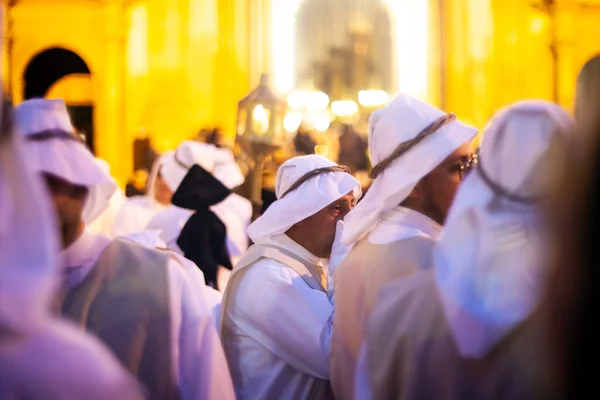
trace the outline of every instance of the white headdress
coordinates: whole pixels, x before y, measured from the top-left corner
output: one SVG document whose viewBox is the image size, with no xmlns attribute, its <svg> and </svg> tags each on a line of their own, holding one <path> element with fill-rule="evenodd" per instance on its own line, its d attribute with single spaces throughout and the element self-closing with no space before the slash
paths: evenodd
<svg viewBox="0 0 600 400">
<path fill-rule="evenodd" d="M 276 195 L 278 200 L 271 204 L 264 214 L 248 227 L 248 235 L 255 242 L 261 238 L 278 234 L 284 233 L 297 223 L 315 214 L 330 204 L 349 193 L 353 191 L 357 201 L 361 194 L 360 183 L 348 173 L 341 170 L 335 163 L 319 155 L 309 155 L 293 158 L 282 164 L 277 173 L 276 182 Z M 333 170 L 315 176 L 307 180 L 294 190 L 289 191 L 292 186 L 307 174 L 323 168 Z"/>
<path fill-rule="evenodd" d="M 103 170 L 92 154 L 79 139 L 72 125 L 64 102 L 60 100 L 35 99 L 26 101 L 14 109 L 15 130 L 26 139 L 27 144 L 28 158 L 33 170 L 54 175 L 72 184 L 87 187 L 89 191 L 88 197 L 84 206 L 83 215 L 86 222 L 94 221 L 108 206 L 109 200 L 117 188 L 117 184 L 112 177 Z"/>
<path fill-rule="evenodd" d="M 406 95 L 396 97 L 387 107 L 375 111 L 370 118 L 369 141 L 371 163 L 375 166 L 383 162 L 402 144 L 415 139 L 429 127 L 438 127 L 403 154 L 390 162 L 388 166 L 380 171 L 364 198 L 345 218 L 345 226 L 342 242 L 348 246 L 357 240 L 374 226 L 384 213 L 390 210 L 406 199 L 418 182 L 434 169 L 455 150 L 463 144 L 472 140 L 476 136 L 477 130 L 457 121 L 453 115 L 449 115 L 426 103 Z"/>
<path fill-rule="evenodd" d="M 549 170 L 554 154 L 549 151 L 557 139 L 565 139 L 572 126 L 570 116 L 556 104 L 540 101 L 528 101 L 518 103 L 499 112 L 487 129 L 482 144 L 479 164 L 463 183 L 455 199 L 443 233 L 434 254 L 436 276 L 446 314 L 461 354 L 466 357 L 478 358 L 483 356 L 510 331 L 529 316 L 538 304 L 544 272 L 542 256 L 544 251 L 543 228 L 538 202 L 548 191 Z"/>
</svg>

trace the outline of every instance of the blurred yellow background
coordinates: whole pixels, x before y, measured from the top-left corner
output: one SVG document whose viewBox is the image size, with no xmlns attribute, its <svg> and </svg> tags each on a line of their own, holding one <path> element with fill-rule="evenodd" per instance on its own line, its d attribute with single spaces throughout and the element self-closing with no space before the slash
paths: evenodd
<svg viewBox="0 0 600 400">
<path fill-rule="evenodd" d="M 220 126 L 226 134 L 234 135 L 238 101 L 256 85 L 262 72 L 270 73 L 276 88 L 286 93 L 302 84 L 294 68 L 307 57 L 300 51 L 298 35 L 309 35 L 296 26 L 302 15 L 329 15 L 327 7 L 333 0 L 38 0 L 5 0 L 4 61 L 3 69 L 5 89 L 16 104 L 29 96 L 63 97 L 70 106 L 92 107 L 93 113 L 93 144 L 96 154 L 111 163 L 113 175 L 122 183 L 131 175 L 133 162 L 132 145 L 136 138 L 148 136 L 159 151 L 173 148 L 180 140 L 192 137 L 202 126 Z M 365 31 L 365 15 L 376 6 L 385 12 L 390 23 L 390 58 L 382 73 L 387 76 L 388 93 L 408 92 L 458 115 L 460 119 L 482 128 L 496 109 L 518 99 L 535 98 L 554 100 L 571 110 L 577 72 L 585 61 L 600 50 L 600 0 L 495 0 L 345 0 L 353 4 L 346 24 L 354 33 Z M 334 18 L 331 29 L 337 26 Z"/>
</svg>

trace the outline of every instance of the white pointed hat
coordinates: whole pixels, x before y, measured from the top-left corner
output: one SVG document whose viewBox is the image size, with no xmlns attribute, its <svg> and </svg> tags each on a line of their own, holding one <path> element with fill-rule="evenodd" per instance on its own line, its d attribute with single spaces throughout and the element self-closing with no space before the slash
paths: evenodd
<svg viewBox="0 0 600 400">
<path fill-rule="evenodd" d="M 85 221 L 89 223 L 95 220 L 108 206 L 110 198 L 118 187 L 115 180 L 101 167 L 92 154 L 77 135 L 73 127 L 65 104 L 63 100 L 34 99 L 26 101 L 14 109 L 14 120 L 16 132 L 25 138 L 27 145 L 27 155 L 33 170 L 38 172 L 51 174 L 75 185 L 87 187 L 90 192 L 84 206 L 83 214 Z"/>
</svg>

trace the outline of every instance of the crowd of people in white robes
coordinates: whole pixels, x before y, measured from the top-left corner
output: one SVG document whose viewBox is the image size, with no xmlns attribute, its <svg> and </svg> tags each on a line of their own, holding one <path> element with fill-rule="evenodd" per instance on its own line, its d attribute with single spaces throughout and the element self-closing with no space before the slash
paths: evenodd
<svg viewBox="0 0 600 400">
<path fill-rule="evenodd" d="M 251 202 L 233 192 L 245 179 L 229 149 L 189 140 L 161 156 L 152 168 L 146 196 L 126 199 L 104 161 L 95 158 L 76 133 L 63 100 L 30 99 L 13 108 L 5 102 L 0 115 L 0 400 L 7 399 L 487 399 L 575 398 L 591 389 L 592 377 L 580 365 L 594 360 L 593 298 L 597 284 L 597 201 L 600 191 L 597 138 L 600 133 L 600 57 L 589 62 L 579 76 L 576 121 L 561 106 L 542 100 L 523 100 L 498 110 L 482 133 L 480 147 L 471 145 L 479 132 L 456 116 L 403 93 L 371 115 L 368 137 L 372 184 L 366 194 L 347 168 L 316 154 L 291 158 L 278 169 L 275 191 L 277 199 L 253 222 Z"/>
</svg>

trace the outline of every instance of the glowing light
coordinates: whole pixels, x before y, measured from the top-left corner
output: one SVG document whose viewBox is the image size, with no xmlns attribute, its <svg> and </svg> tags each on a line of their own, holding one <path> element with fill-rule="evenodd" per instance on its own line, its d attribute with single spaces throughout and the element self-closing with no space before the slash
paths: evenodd
<svg viewBox="0 0 600 400">
<path fill-rule="evenodd" d="M 295 82 L 295 46 L 296 14 L 302 0 L 272 0 L 272 38 L 273 64 L 274 86 L 281 92 L 288 92 L 294 88 Z"/>
<path fill-rule="evenodd" d="M 530 29 L 533 34 L 541 34 L 544 29 L 545 24 L 545 20 L 543 18 L 539 17 L 534 17 L 536 18 L 533 18 L 530 24 Z"/>
<path fill-rule="evenodd" d="M 305 91 L 301 91 L 297 90 L 299 91 L 294 91 L 290 92 L 287 98 L 288 104 L 291 109 L 298 110 L 303 109 L 306 105 L 308 101 L 309 97 L 309 93 Z"/>
<path fill-rule="evenodd" d="M 252 114 L 252 119 L 253 131 L 258 135 L 264 135 L 268 131 L 269 123 L 269 111 L 261 104 L 259 104 L 254 107 Z"/>
<path fill-rule="evenodd" d="M 365 107 L 377 107 L 385 105 L 388 101 L 389 97 L 388 93 L 382 90 L 361 90 L 358 94 L 358 100 L 359 104 Z"/>
<path fill-rule="evenodd" d="M 386 0 L 390 11 L 394 18 L 394 26 L 395 34 L 394 38 L 396 59 L 396 74 L 400 91 L 423 99 L 427 97 L 428 82 L 429 20 L 429 2 L 421 0 Z"/>
<path fill-rule="evenodd" d="M 330 116 L 326 113 L 318 113 L 320 114 L 313 115 L 310 119 L 310 121 L 315 129 L 320 132 L 324 132 L 328 130 L 331 124 L 331 120 Z"/>
<path fill-rule="evenodd" d="M 145 74 L 148 70 L 148 39 L 147 35 L 148 29 L 148 18 L 146 6 L 137 6 L 132 8 L 130 14 L 130 33 L 128 43 L 128 64 L 132 75 L 136 76 Z"/>
<path fill-rule="evenodd" d="M 327 157 L 329 153 L 329 146 L 325 145 L 316 145 L 314 149 L 315 153 L 315 154 L 320 155 L 324 157 Z"/>
<path fill-rule="evenodd" d="M 317 91 L 318 92 L 312 92 L 308 94 L 307 99 L 306 108 L 310 111 L 316 111 L 325 110 L 329 104 L 330 99 L 326 93 Z"/>
<path fill-rule="evenodd" d="M 303 118 L 301 113 L 295 112 L 291 112 L 284 117 L 284 128 L 286 131 L 291 133 L 297 131 L 302 122 Z"/>
<path fill-rule="evenodd" d="M 358 111 L 358 107 L 357 103 L 351 100 L 341 100 L 332 102 L 331 107 L 333 114 L 340 117 L 345 117 L 355 115 Z"/>
</svg>

